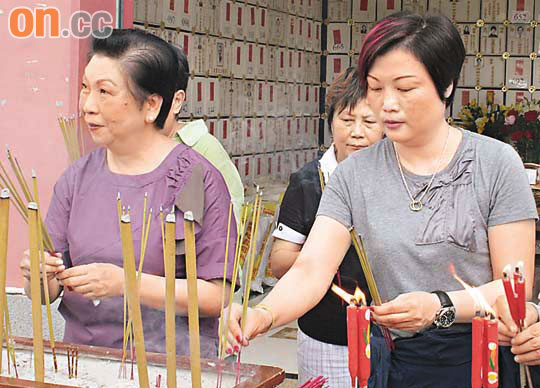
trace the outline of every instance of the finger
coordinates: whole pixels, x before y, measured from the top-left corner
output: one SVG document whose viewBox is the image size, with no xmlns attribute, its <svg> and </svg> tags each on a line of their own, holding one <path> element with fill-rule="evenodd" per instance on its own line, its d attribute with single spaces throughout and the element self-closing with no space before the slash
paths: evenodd
<svg viewBox="0 0 540 388">
<path fill-rule="evenodd" d="M 397 313 L 385 315 L 372 314 L 377 323 L 381 324 L 385 326 L 391 326 L 391 327 L 408 322 L 414 321 L 414 319 L 409 312 L 404 312 L 400 313 Z"/>
<path fill-rule="evenodd" d="M 513 338 L 512 343 L 513 346 L 520 346 L 524 344 L 533 339 L 538 338 L 540 337 L 540 323 L 539 323 L 532 325 L 528 328 L 520 333 L 519 333 Z"/>
<path fill-rule="evenodd" d="M 53 275 L 59 272 L 61 272 L 65 270 L 65 266 L 63 264 L 61 265 L 52 265 L 46 264 L 44 267 L 42 264 L 41 269 L 42 274 L 44 269 L 47 274 L 53 274 Z"/>
<path fill-rule="evenodd" d="M 513 331 L 509 328 L 501 321 L 498 325 L 499 338 L 503 337 L 512 339 L 516 334 L 517 333 Z"/>
<path fill-rule="evenodd" d="M 402 300 L 398 300 L 399 297 L 394 300 L 383 304 L 379 306 L 373 306 L 372 311 L 377 315 L 381 316 L 391 314 L 401 313 L 405 312 L 409 309 Z"/>
<path fill-rule="evenodd" d="M 511 346 L 511 341 L 513 337 L 505 336 L 506 335 L 501 335 L 501 333 L 499 333 L 499 338 L 498 336 L 499 344 L 499 345 L 506 346 Z"/>
<path fill-rule="evenodd" d="M 64 270 L 60 273 L 58 273 L 58 279 L 63 280 L 72 277 L 85 276 L 88 272 L 88 266 L 86 265 L 80 265 L 82 266 L 77 266 L 69 268 Z"/>
<path fill-rule="evenodd" d="M 76 286 L 72 287 L 72 291 L 77 293 L 86 298 L 97 299 L 98 295 L 94 294 L 94 290 L 92 286 L 89 284 L 82 284 L 84 285 Z"/>
<path fill-rule="evenodd" d="M 74 276 L 62 278 L 59 277 L 59 278 L 64 286 L 73 288 L 78 287 L 85 286 L 83 285 L 89 284 L 88 278 L 85 274 L 80 276 Z"/>
<path fill-rule="evenodd" d="M 515 355 L 519 355 L 535 351 L 538 353 L 537 357 L 540 357 L 540 338 L 536 337 L 520 345 L 514 345 L 514 341 L 511 341 L 513 345 L 511 348 L 511 352 L 515 354 Z"/>
<path fill-rule="evenodd" d="M 540 364 L 540 354 L 536 351 L 532 351 L 530 352 L 525 353 L 518 355 L 516 355 L 514 359 L 517 362 L 521 364 L 536 365 Z"/>
<path fill-rule="evenodd" d="M 241 317 L 241 312 L 239 311 L 240 305 L 234 304 L 230 306 L 231 309 L 229 323 L 228 321 L 230 343 L 232 346 L 237 345 L 243 338 L 242 332 L 241 328 L 239 324 Z M 237 342 L 237 338 L 239 339 Z"/>
</svg>

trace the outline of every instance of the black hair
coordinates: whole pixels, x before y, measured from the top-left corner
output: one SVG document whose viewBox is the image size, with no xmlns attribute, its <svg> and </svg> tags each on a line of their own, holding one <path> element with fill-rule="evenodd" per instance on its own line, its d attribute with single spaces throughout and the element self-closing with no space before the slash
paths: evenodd
<svg viewBox="0 0 540 388">
<path fill-rule="evenodd" d="M 419 15 L 406 12 L 399 12 L 384 18 L 375 25 L 366 36 L 359 56 L 358 69 L 362 86 L 365 90 L 367 83 L 367 76 L 376 59 L 394 49 L 401 48 L 408 50 L 425 66 L 435 86 L 441 100 L 448 106 L 452 103 L 462 67 L 465 57 L 465 48 L 459 33 L 448 17 L 441 15 Z M 445 93 L 449 85 L 453 85 L 452 91 L 449 97 L 445 98 Z"/>
<path fill-rule="evenodd" d="M 362 98 L 363 92 L 358 75 L 357 69 L 353 67 L 350 67 L 338 75 L 336 79 L 331 83 L 327 91 L 325 103 L 327 115 L 327 120 L 330 130 L 332 127 L 332 123 L 335 113 L 339 114 L 345 109 L 353 109 Z"/>
<path fill-rule="evenodd" d="M 171 46 L 176 54 L 178 62 L 179 69 L 178 70 L 177 82 L 176 87 L 176 91 L 181 90 L 186 91 L 188 83 L 190 70 L 187 58 L 184 52 L 183 48 L 175 44 L 171 43 Z"/>
<path fill-rule="evenodd" d="M 160 111 L 154 123 L 158 129 L 162 129 L 170 109 L 176 88 L 178 73 L 178 59 L 170 44 L 160 38 L 139 29 L 114 29 L 111 35 L 105 38 L 93 38 L 92 47 L 89 57 L 99 55 L 118 60 L 121 66 L 127 75 L 128 85 L 130 91 L 141 108 L 148 96 L 155 94 L 163 98 Z"/>
</svg>

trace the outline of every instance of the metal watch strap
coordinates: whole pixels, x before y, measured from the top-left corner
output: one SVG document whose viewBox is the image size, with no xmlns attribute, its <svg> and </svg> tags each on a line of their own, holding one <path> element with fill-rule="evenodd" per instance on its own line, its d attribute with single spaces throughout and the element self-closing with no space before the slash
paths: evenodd
<svg viewBox="0 0 540 388">
<path fill-rule="evenodd" d="M 441 307 L 451 307 L 454 305 L 453 304 L 450 298 L 446 292 L 438 290 L 434 291 L 432 291 L 432 293 L 437 295 L 440 301 L 441 305 Z"/>
</svg>

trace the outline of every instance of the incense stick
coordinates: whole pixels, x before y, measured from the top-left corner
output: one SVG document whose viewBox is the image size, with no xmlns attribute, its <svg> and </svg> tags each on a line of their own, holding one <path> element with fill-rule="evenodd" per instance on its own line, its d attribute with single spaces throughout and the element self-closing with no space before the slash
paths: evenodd
<svg viewBox="0 0 540 388">
<path fill-rule="evenodd" d="M 6 302 L 7 298 L 6 293 L 7 256 L 9 223 L 10 191 L 7 189 L 3 189 L 0 193 L 0 317 L 5 317 L 5 309 L 7 309 Z M 0 327 L 0 347 L 3 343 L 4 339 L 4 327 L 3 323 Z M 2 363 L 3 357 L 0 353 L 0 374 L 2 371 Z M 8 366 L 9 364 L 9 358 L 8 360 Z"/>
<path fill-rule="evenodd" d="M 250 246 L 248 253 L 249 256 L 247 264 L 248 269 L 246 273 L 246 281 L 244 285 L 244 291 L 243 310 L 241 324 L 242 333 L 244 332 L 249 302 L 249 298 L 251 289 L 252 275 L 257 244 L 258 229 L 260 218 L 260 214 L 262 207 L 262 192 L 259 192 L 259 188 L 258 186 L 255 195 L 254 210 L 253 208 L 254 213 L 252 221 L 253 223 L 251 231 Z M 236 384 L 238 384 L 240 380 L 240 375 L 241 355 L 242 347 L 241 345 L 237 358 L 237 365 Z"/>
<path fill-rule="evenodd" d="M 29 222 L 29 228 L 31 271 L 31 288 L 32 310 L 33 332 L 34 363 L 35 377 L 35 381 L 44 382 L 44 352 L 43 343 L 41 299 L 40 272 L 39 244 L 38 241 L 38 208 L 36 203 L 32 202 L 28 204 Z"/>
<path fill-rule="evenodd" d="M 382 301 L 369 261 L 367 257 L 361 236 L 357 233 L 355 228 L 352 226 L 350 233 L 352 242 L 360 262 L 364 275 L 365 276 L 372 299 L 377 306 L 381 306 Z M 387 345 L 389 349 L 393 349 L 394 345 L 388 327 L 380 326 Z"/>
<path fill-rule="evenodd" d="M 218 370 L 216 382 L 216 388 L 218 388 L 221 386 L 222 376 L 222 370 L 223 366 L 221 362 L 223 355 L 224 348 L 223 344 L 225 340 L 224 336 L 226 335 L 224 329 L 224 312 L 226 293 L 226 289 L 228 266 L 229 245 L 232 216 L 233 204 L 231 200 L 229 208 L 228 222 L 225 252 L 224 265 L 224 269 L 222 289 L 222 294 L 220 311 L 219 326 L 218 356 Z"/>
<path fill-rule="evenodd" d="M 8 303 L 7 296 L 4 292 L 4 305 L 6 306 L 5 311 L 5 323 L 6 343 L 8 359 L 8 374 L 9 372 L 9 361 L 10 355 L 12 361 L 16 377 L 18 378 L 18 372 L 17 368 L 15 350 L 12 341 L 11 323 Z"/>
<path fill-rule="evenodd" d="M 193 213 L 187 210 L 184 214 L 185 246 L 186 267 L 188 300 L 188 317 L 190 344 L 192 383 L 192 388 L 201 388 L 200 340 L 199 329 L 199 318 L 198 303 L 197 280 L 196 253 L 195 233 Z"/>
<path fill-rule="evenodd" d="M 166 232 L 164 256 L 165 281 L 166 285 L 165 302 L 166 334 L 166 347 L 167 385 L 168 388 L 176 388 L 176 327 L 175 323 L 176 309 L 176 289 L 175 291 L 176 280 L 176 218 L 173 205 L 171 212 L 166 216 Z"/>
<path fill-rule="evenodd" d="M 232 306 L 236 286 L 239 269 L 239 261 L 241 249 L 241 244 L 243 240 L 245 233 L 247 221 L 249 213 L 248 207 L 245 204 L 242 208 L 242 215 L 241 215 L 239 231 L 237 236 L 232 279 L 231 283 L 231 287 L 228 306 Z M 225 349 L 228 343 L 227 338 L 228 329 L 231 312 L 231 310 L 229 307 L 225 324 L 225 339 L 222 345 L 223 348 L 221 352 L 222 357 L 221 358 L 223 361 L 225 354 Z"/>
<path fill-rule="evenodd" d="M 222 289 L 222 295 L 220 313 L 220 321 L 219 325 L 220 329 L 219 337 L 218 358 L 221 359 L 222 355 L 222 350 L 224 338 L 224 328 L 223 322 L 224 318 L 223 315 L 225 303 L 226 293 L 227 272 L 228 268 L 228 257 L 230 234 L 232 217 L 232 213 L 233 205 L 231 200 L 229 208 L 228 223 L 226 245 L 225 250 L 224 267 L 224 271 Z"/>
<path fill-rule="evenodd" d="M 42 272 L 43 292 L 45 301 L 48 321 L 50 346 L 53 356 L 53 365 L 56 373 L 58 370 L 58 366 L 55 345 L 55 338 L 53 324 L 51 307 L 47 272 L 45 270 L 46 265 L 45 260 L 45 256 L 42 233 L 42 228 L 38 226 L 38 232 L 39 252 L 41 260 Z M 32 171 L 33 188 L 35 201 L 37 204 L 37 210 L 38 220 L 42 220 L 41 216 L 38 185 L 36 171 Z"/>
<path fill-rule="evenodd" d="M 244 292 L 243 309 L 241 325 L 242 332 L 244 331 L 245 323 L 247 315 L 249 298 L 251 285 L 251 281 L 252 275 L 251 273 L 253 269 L 254 253 L 256 249 L 256 243 L 258 228 L 259 212 L 260 202 L 262 202 L 262 196 L 259 195 L 259 191 L 257 190 L 253 207 L 253 212 L 251 234 L 249 248 L 247 256 L 246 254 L 247 263 L 246 280 L 244 286 Z"/>
<path fill-rule="evenodd" d="M 35 202 L 25 178 L 21 167 L 17 159 L 10 150 L 8 146 L 6 146 L 6 152 L 9 163 L 23 193 L 26 202 Z M 1 179 L 8 188 L 15 199 L 16 208 L 25 222 L 28 223 L 28 211 L 23 202 L 22 197 L 18 192 L 13 182 L 10 178 L 2 164 L 0 162 L 0 168 L 5 176 L 0 175 Z M 51 253 L 56 251 L 55 250 L 54 244 L 43 220 L 40 216 L 38 220 L 41 230 L 42 228 L 42 233 L 44 248 Z"/>
<path fill-rule="evenodd" d="M 139 373 L 139 383 L 142 388 L 149 388 L 148 372 L 143 330 L 140 301 L 139 292 L 137 284 L 133 238 L 130 218 L 128 214 L 123 214 L 120 227 L 121 231 L 125 282 L 127 287 L 128 305 L 129 313 L 133 320 L 137 364 Z"/>
</svg>

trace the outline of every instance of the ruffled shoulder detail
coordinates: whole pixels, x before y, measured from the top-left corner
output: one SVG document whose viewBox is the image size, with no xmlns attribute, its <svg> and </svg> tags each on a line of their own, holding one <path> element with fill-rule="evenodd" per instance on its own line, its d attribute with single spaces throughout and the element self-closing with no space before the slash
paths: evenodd
<svg viewBox="0 0 540 388">
<path fill-rule="evenodd" d="M 474 192 L 473 177 L 476 154 L 475 148 L 471 144 L 467 144 L 456 162 L 445 172 L 435 179 L 431 188 L 423 202 L 425 206 L 424 213 L 425 222 L 417 238 L 416 243 L 422 245 L 444 242 L 451 243 L 467 251 L 473 252 L 477 250 L 478 244 L 477 228 L 479 227 L 478 220 L 481 215 L 478 211 L 477 200 Z"/>
<path fill-rule="evenodd" d="M 190 155 L 190 150 L 186 149 L 178 155 L 175 162 L 168 171 L 166 177 L 167 191 L 164 205 L 164 210 L 169 211 L 174 205 L 176 217 L 176 226 L 177 254 L 184 254 L 183 242 L 185 234 L 184 231 L 184 213 L 190 211 L 194 214 L 196 235 L 200 232 L 204 216 L 204 205 L 205 201 L 204 182 L 204 169 L 201 163 L 198 162 L 197 158 Z"/>
<path fill-rule="evenodd" d="M 167 192 L 165 201 L 163 205 L 165 209 L 170 209 L 173 204 L 175 204 L 178 194 L 182 191 L 192 174 L 194 165 L 188 156 L 186 150 L 178 155 L 175 162 L 169 169 L 166 176 Z"/>
</svg>

